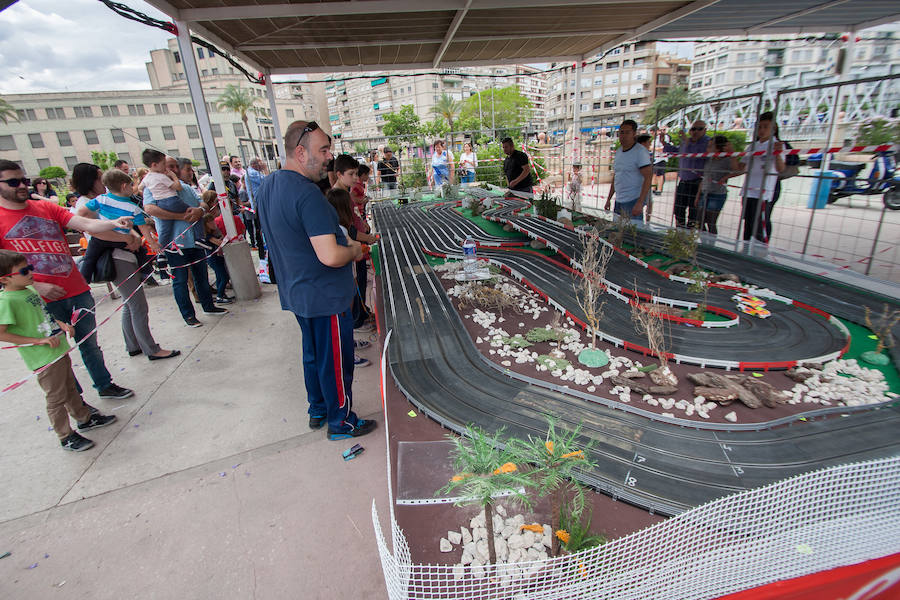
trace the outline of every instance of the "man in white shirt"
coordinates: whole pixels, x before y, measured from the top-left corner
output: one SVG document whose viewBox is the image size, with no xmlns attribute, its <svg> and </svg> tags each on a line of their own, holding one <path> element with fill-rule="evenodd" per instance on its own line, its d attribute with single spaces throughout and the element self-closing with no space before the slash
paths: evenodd
<svg viewBox="0 0 900 600">
<path fill-rule="evenodd" d="M 614 212 L 626 218 L 641 220 L 643 205 L 651 189 L 652 171 L 650 154 L 644 146 L 636 143 L 636 136 L 637 124 L 633 119 L 624 120 L 618 131 L 620 146 L 615 153 L 614 166 L 614 178 L 604 210 L 610 210 L 613 196 L 616 196 Z"/>
</svg>

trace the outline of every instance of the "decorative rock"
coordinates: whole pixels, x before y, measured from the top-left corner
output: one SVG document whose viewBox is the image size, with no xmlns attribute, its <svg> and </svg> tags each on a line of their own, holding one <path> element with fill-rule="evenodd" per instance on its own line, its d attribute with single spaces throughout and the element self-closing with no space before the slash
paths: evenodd
<svg viewBox="0 0 900 600">
<path fill-rule="evenodd" d="M 507 525 L 503 527 L 500 533 L 503 538 L 507 540 L 509 539 L 509 537 L 516 533 L 517 529 L 514 525 Z"/>
<path fill-rule="evenodd" d="M 480 540 L 487 540 L 487 531 L 485 527 L 478 527 L 473 529 L 473 539 L 477 542 Z"/>
<path fill-rule="evenodd" d="M 522 548 L 529 548 L 533 546 L 535 542 L 536 537 L 533 531 L 525 531 L 521 534 L 522 540 Z"/>
<path fill-rule="evenodd" d="M 470 520 L 470 526 L 473 530 L 478 527 L 485 527 L 485 518 L 483 512 L 479 512 L 477 515 Z"/>
<path fill-rule="evenodd" d="M 453 576 L 455 581 L 459 581 L 464 577 L 465 571 L 465 563 L 460 563 L 453 566 Z"/>
<path fill-rule="evenodd" d="M 505 508 L 501 505 L 497 505 L 496 508 L 496 513 L 502 517 L 506 517 L 507 516 L 507 512 Z M 502 523 L 501 526 L 502 528 Z"/>
<path fill-rule="evenodd" d="M 461 527 L 461 531 L 462 543 L 465 545 L 471 542 L 473 542 L 473 538 L 471 533 L 467 527 Z"/>
<path fill-rule="evenodd" d="M 440 551 L 444 553 L 450 552 L 454 549 L 452 545 L 448 539 L 442 537 L 439 542 L 440 546 Z"/>
<path fill-rule="evenodd" d="M 448 531 L 447 539 L 454 545 L 459 545 L 462 541 L 462 536 L 461 532 L 457 531 Z"/>
<path fill-rule="evenodd" d="M 552 548 L 552 529 L 550 525 L 544 524 L 543 529 L 542 544 L 547 548 Z"/>
<path fill-rule="evenodd" d="M 731 422 L 737 422 L 737 416 L 735 412 L 731 411 L 724 416 L 725 419 Z"/>
<path fill-rule="evenodd" d="M 503 539 L 499 537 L 495 537 L 495 550 L 497 557 L 498 561 L 507 561 L 509 551 L 507 542 Z"/>
<path fill-rule="evenodd" d="M 484 569 L 482 565 L 474 565 L 471 571 L 474 578 L 480 579 L 485 577 L 485 573 Z"/>
<path fill-rule="evenodd" d="M 498 515 L 493 515 L 493 529 L 495 532 L 501 530 L 504 525 L 503 518 Z M 485 535 L 486 537 L 486 532 Z"/>
<path fill-rule="evenodd" d="M 547 245 L 542 242 L 540 242 L 537 240 L 531 240 L 530 245 L 531 248 L 537 250 L 542 250 L 547 248 Z"/>
<path fill-rule="evenodd" d="M 520 550 L 525 546 L 523 536 L 519 534 L 514 534 L 509 537 L 508 541 L 508 545 L 511 551 L 514 550 Z"/>
<path fill-rule="evenodd" d="M 476 550 L 475 557 L 483 563 L 487 563 L 489 559 L 489 552 L 487 540 L 481 540 L 476 543 Z"/>
</svg>

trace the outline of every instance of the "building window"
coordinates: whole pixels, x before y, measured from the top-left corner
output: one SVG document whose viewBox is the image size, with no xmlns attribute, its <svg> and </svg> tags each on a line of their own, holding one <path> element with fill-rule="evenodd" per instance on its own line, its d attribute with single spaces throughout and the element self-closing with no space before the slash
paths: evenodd
<svg viewBox="0 0 900 600">
<path fill-rule="evenodd" d="M 42 170 L 50 166 L 50 160 L 45 158 L 40 158 L 36 160 L 38 165 L 39 170 Z"/>
<path fill-rule="evenodd" d="M 77 157 L 69 156 L 70 157 L 65 157 L 65 161 L 67 169 L 67 170 L 71 172 L 74 168 L 75 165 L 79 163 Z"/>
<path fill-rule="evenodd" d="M 211 124 L 211 128 L 213 136 L 216 137 L 222 137 L 222 131 L 221 124 L 217 124 L 213 123 L 215 124 Z"/>
<path fill-rule="evenodd" d="M 75 118 L 84 118 L 93 116 L 91 106 L 74 106 Z"/>
<path fill-rule="evenodd" d="M 218 156 L 222 156 L 226 154 L 226 148 L 223 146 L 217 146 L 216 149 L 216 155 Z"/>
<path fill-rule="evenodd" d="M 137 131 L 138 139 L 141 141 L 150 141 L 151 139 L 148 128 L 144 127 L 138 127 L 136 131 Z"/>
<path fill-rule="evenodd" d="M 201 76 L 206 77 L 210 74 L 209 73 L 207 69 L 202 69 L 201 72 Z"/>
<path fill-rule="evenodd" d="M 234 135 L 238 137 L 240 137 L 244 136 L 244 130 L 243 123 L 233 123 L 233 127 Z M 291 117 L 294 115 L 289 115 L 287 116 Z"/>
<path fill-rule="evenodd" d="M 203 48 L 198 47 L 197 50 L 197 54 L 199 59 L 203 59 L 204 57 L 204 53 Z"/>
<path fill-rule="evenodd" d="M 197 125 L 187 125 L 187 131 L 189 139 L 199 139 L 199 133 Z"/>
<path fill-rule="evenodd" d="M 12 135 L 0 135 L 0 150 L 16 150 L 15 142 Z"/>
<path fill-rule="evenodd" d="M 157 115 L 164 114 L 169 114 L 169 111 L 168 104 L 155 104 L 154 107 L 155 107 L 155 111 Z"/>
<path fill-rule="evenodd" d="M 72 146 L 72 142 L 70 136 L 68 132 L 58 132 L 56 133 L 58 140 L 59 146 Z"/>
<path fill-rule="evenodd" d="M 63 108 L 46 108 L 47 118 L 52 120 L 61 119 L 65 119 L 65 114 Z"/>
<path fill-rule="evenodd" d="M 432 88 L 435 89 L 439 89 L 439 84 L 435 82 L 432 83 Z"/>
<path fill-rule="evenodd" d="M 163 138 L 166 140 L 176 140 L 174 130 L 172 126 L 162 126 Z"/>
<path fill-rule="evenodd" d="M 180 54 L 178 51 L 175 51 L 174 54 L 174 59 L 175 63 L 181 63 L 181 59 Z"/>
<path fill-rule="evenodd" d="M 32 148 L 41 148 L 45 147 L 42 137 L 40 133 L 36 133 L 32 134 L 28 134 L 29 139 Z"/>
<path fill-rule="evenodd" d="M 292 109 L 286 109 L 286 117 L 289 119 L 293 119 L 294 117 L 294 110 Z"/>
<path fill-rule="evenodd" d="M 125 143 L 125 138 L 124 134 L 122 130 L 117 128 L 110 129 L 112 138 L 114 143 Z"/>
<path fill-rule="evenodd" d="M 618 69 L 619 67 L 619 62 L 618 61 L 614 62 L 606 63 L 606 68 L 607 70 L 614 69 Z"/>
<path fill-rule="evenodd" d="M 99 139 L 96 130 L 84 130 L 84 134 L 87 145 L 95 145 L 99 144 Z"/>
<path fill-rule="evenodd" d="M 145 107 L 142 103 L 137 105 L 127 105 L 128 110 L 130 116 L 144 115 L 146 114 Z"/>
<path fill-rule="evenodd" d="M 205 159 L 204 147 L 196 147 L 192 149 L 192 155 L 193 159 L 203 162 Z"/>
<path fill-rule="evenodd" d="M 123 160 L 130 164 L 133 164 L 129 153 L 127 152 L 119 152 L 117 153 L 118 159 L 119 159 Z"/>
<path fill-rule="evenodd" d="M 211 68 L 211 74 L 214 75 L 218 75 L 218 70 L 217 68 L 213 68 L 212 70 Z"/>
</svg>

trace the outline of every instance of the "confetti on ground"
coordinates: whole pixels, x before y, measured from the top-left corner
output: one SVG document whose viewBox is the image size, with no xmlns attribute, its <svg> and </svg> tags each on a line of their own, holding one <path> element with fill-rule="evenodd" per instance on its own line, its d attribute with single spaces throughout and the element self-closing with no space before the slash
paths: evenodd
<svg viewBox="0 0 900 600">
<path fill-rule="evenodd" d="M 45 553 L 44 558 L 47 559 L 48 559 L 50 555 Z"/>
<path fill-rule="evenodd" d="M 877 340 L 879 339 L 877 335 L 869 335 L 868 338 L 870 339 Z"/>
<path fill-rule="evenodd" d="M 226 477 L 226 472 L 222 471 L 224 472 L 220 472 L 219 475 L 221 477 Z"/>
<path fill-rule="evenodd" d="M 39 421 L 40 420 L 40 416 L 38 414 L 36 417 L 36 421 Z"/>
<path fill-rule="evenodd" d="M 751 374 L 755 377 L 763 377 L 764 375 L 762 373 L 754 372 Z"/>
<path fill-rule="evenodd" d="M 241 463 L 238 463 L 234 465 L 230 468 L 235 469 L 240 466 Z"/>
<path fill-rule="evenodd" d="M 285 418 L 281 419 L 283 420 L 283 422 L 287 423 L 287 419 Z"/>
<path fill-rule="evenodd" d="M 38 563 L 33 563 L 33 564 L 27 567 L 27 569 L 35 569 L 38 565 Z"/>
<path fill-rule="evenodd" d="M 409 417 L 416 417 L 417 415 L 417 413 L 415 411 L 411 410 L 407 413 Z"/>
<path fill-rule="evenodd" d="M 138 428 L 141 426 L 138 424 L 134 424 L 134 428 Z"/>
</svg>

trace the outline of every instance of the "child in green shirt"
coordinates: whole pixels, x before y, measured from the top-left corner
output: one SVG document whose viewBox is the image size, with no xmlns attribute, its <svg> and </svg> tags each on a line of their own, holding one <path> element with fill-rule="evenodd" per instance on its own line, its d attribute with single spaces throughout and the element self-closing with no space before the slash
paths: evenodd
<svg viewBox="0 0 900 600">
<path fill-rule="evenodd" d="M 0 293 L 0 341 L 19 345 L 18 351 L 28 367 L 36 372 L 37 379 L 46 396 L 48 417 L 63 449 L 79 452 L 93 447 L 94 443 L 80 435 L 79 431 L 85 431 L 109 425 L 118 419 L 112 415 L 106 416 L 92 410 L 82 399 L 80 387 L 75 377 L 68 354 L 70 347 L 63 332 L 73 335 L 72 326 L 52 319 L 44 309 L 43 301 L 32 286 L 34 268 L 22 254 L 7 250 L 0 250 L 0 284 L 3 289 Z M 77 432 L 70 426 L 69 414 L 77 420 Z"/>
</svg>

